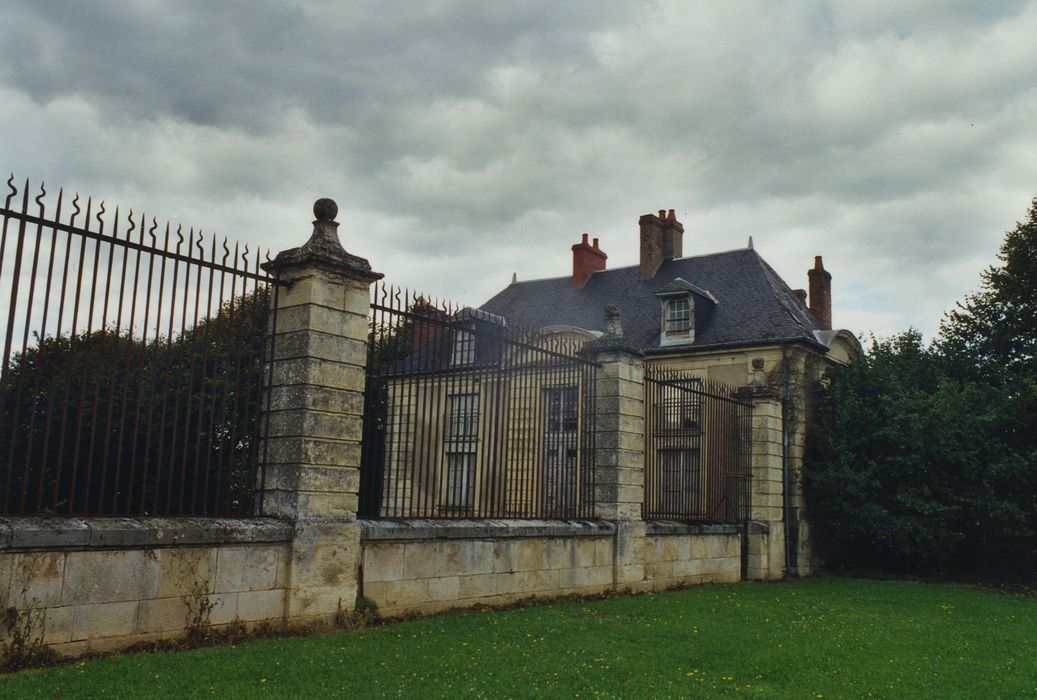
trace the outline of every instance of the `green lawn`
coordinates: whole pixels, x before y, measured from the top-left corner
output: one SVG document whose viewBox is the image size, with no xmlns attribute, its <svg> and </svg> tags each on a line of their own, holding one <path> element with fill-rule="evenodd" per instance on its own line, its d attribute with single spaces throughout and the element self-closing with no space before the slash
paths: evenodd
<svg viewBox="0 0 1037 700">
<path fill-rule="evenodd" d="M 584 602 L 566 602 L 500 612 L 459 613 L 348 632 L 300 638 L 257 641 L 235 646 L 109 658 L 0 678 L 0 697 L 23 698 L 84 697 L 532 697 L 935 697 L 1037 697 L 1037 599 L 931 584 L 833 579 L 817 579 L 783 583 L 717 585 L 670 593 Z"/>
</svg>

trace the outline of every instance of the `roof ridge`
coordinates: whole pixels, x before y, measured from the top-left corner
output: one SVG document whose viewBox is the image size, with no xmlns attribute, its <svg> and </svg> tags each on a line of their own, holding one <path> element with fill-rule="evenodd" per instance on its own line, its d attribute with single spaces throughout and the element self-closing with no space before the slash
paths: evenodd
<svg viewBox="0 0 1037 700">
<path fill-rule="evenodd" d="M 691 256 L 685 256 L 670 258 L 664 262 L 670 262 L 700 259 L 738 253 L 752 252 L 759 256 L 754 249 L 743 247 Z M 571 279 L 571 275 L 559 275 L 557 276 L 518 280 L 510 283 L 506 286 L 511 286 L 555 280 Z M 593 271 L 590 276 L 632 269 L 641 267 L 639 262 L 631 265 L 626 265 Z"/>
</svg>

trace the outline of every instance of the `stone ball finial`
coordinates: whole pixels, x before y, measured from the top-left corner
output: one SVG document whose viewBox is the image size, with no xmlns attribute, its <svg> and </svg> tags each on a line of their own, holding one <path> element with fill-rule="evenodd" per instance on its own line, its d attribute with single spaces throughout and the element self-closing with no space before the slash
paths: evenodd
<svg viewBox="0 0 1037 700">
<path fill-rule="evenodd" d="M 329 198 L 322 198 L 315 201 L 313 208 L 314 217 L 319 221 L 332 221 L 336 218 L 338 211 L 338 206 L 336 202 Z"/>
<path fill-rule="evenodd" d="M 609 320 L 614 319 L 618 319 L 620 316 L 620 310 L 618 305 L 610 303 L 606 305 L 604 310 L 605 318 Z"/>
<path fill-rule="evenodd" d="M 764 366 L 764 359 L 758 357 L 752 359 L 751 363 L 754 370 L 763 370 Z"/>
</svg>

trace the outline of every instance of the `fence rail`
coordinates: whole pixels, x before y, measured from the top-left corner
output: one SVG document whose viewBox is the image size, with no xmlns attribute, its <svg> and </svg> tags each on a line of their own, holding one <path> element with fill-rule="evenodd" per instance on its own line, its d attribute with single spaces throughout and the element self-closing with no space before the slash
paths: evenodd
<svg viewBox="0 0 1037 700">
<path fill-rule="evenodd" d="M 361 477 L 360 512 L 364 517 L 488 518 L 505 517 L 582 518 L 594 515 L 594 428 L 596 364 L 579 357 L 577 341 L 516 328 L 505 320 L 482 311 L 431 300 L 381 283 L 373 288 Z"/>
<path fill-rule="evenodd" d="M 12 176 L 0 215 L 0 332 L 4 332 L 0 376 L 0 514 L 137 515 L 237 515 L 254 513 L 262 384 L 270 310 L 269 295 L 277 293 L 276 281 L 260 272 L 261 252 L 183 227 L 161 226 L 144 214 L 109 214 L 104 203 L 75 196 L 70 205 L 61 191 L 51 211 L 44 185 L 31 200 L 28 180 L 19 191 Z"/>
<path fill-rule="evenodd" d="M 655 369 L 648 366 L 645 377 L 645 518 L 702 522 L 741 522 L 749 517 L 751 434 L 751 405 L 733 398 L 733 389 L 722 384 L 704 380 L 688 372 Z"/>
</svg>

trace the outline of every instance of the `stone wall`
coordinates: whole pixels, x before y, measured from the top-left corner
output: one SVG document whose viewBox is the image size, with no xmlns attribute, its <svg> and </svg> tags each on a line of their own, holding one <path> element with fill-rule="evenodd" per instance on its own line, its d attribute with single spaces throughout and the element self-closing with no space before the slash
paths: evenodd
<svg viewBox="0 0 1037 700">
<path fill-rule="evenodd" d="M 284 624 L 291 526 L 276 520 L 142 519 L 20 519 L 0 522 L 0 609 L 15 608 L 25 615 L 28 610 L 42 611 L 44 641 L 60 654 L 73 655 L 124 648 L 131 644 L 181 636 L 193 626 L 219 628 L 239 621 L 251 627 L 260 623 Z M 0 628 L 0 641 L 5 641 L 6 630 Z"/>
<path fill-rule="evenodd" d="M 121 649 L 139 643 L 182 636 L 193 626 L 219 629 L 236 622 L 251 627 L 265 622 L 279 629 L 308 619 L 291 613 L 290 601 L 302 574 L 309 578 L 320 575 L 319 561 L 305 572 L 292 572 L 293 528 L 280 520 L 148 519 L 21 519 L 0 522 L 0 606 L 45 611 L 44 641 L 60 654 L 72 655 Z M 633 530 L 608 521 L 360 521 L 360 586 L 343 588 L 329 606 L 353 609 L 357 592 L 376 603 L 381 614 L 428 613 L 477 605 L 507 605 L 527 598 L 658 590 L 703 583 L 741 580 L 741 537 L 735 526 L 699 526 L 670 523 L 643 523 Z"/>
<path fill-rule="evenodd" d="M 630 539 L 616 524 L 606 521 L 465 521 L 454 523 L 427 521 L 362 521 L 362 595 L 378 605 L 380 613 L 390 615 L 425 613 L 477 605 L 506 605 L 533 597 L 600 594 L 606 592 L 659 590 L 707 582 L 738 581 L 741 577 L 741 539 L 737 528 L 724 526 L 697 526 L 673 524 L 648 524 L 648 533 Z M 632 568 L 641 575 L 631 576 Z"/>
<path fill-rule="evenodd" d="M 741 544 L 741 534 L 736 526 L 697 526 L 663 523 L 649 523 L 645 544 L 645 579 L 653 589 L 664 589 L 712 582 L 736 582 L 742 579 Z"/>
</svg>

